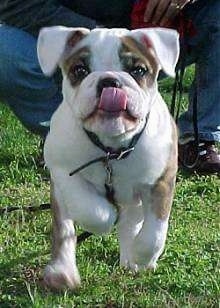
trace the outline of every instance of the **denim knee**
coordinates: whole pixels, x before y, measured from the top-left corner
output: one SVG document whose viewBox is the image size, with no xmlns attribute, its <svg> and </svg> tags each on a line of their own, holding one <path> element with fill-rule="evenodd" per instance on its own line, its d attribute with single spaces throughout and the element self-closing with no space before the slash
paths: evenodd
<svg viewBox="0 0 220 308">
<path fill-rule="evenodd" d="M 0 99 L 8 104 L 12 110 L 23 124 L 25 126 L 30 130 L 38 134 L 43 135 L 47 134 L 48 128 L 43 123 L 49 122 L 52 115 L 62 100 L 60 85 L 55 82 L 54 78 L 48 78 L 43 75 L 38 62 L 36 48 L 36 39 L 32 36 L 25 32 L 12 27 L 1 25 L 0 28 Z"/>
</svg>

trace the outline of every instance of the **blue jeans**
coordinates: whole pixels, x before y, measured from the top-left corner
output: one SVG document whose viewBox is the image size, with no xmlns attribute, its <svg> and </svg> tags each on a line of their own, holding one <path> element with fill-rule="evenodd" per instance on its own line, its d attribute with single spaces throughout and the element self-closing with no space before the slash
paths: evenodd
<svg viewBox="0 0 220 308">
<path fill-rule="evenodd" d="M 44 137 L 47 133 L 49 128 L 48 124 L 52 115 L 62 100 L 61 87 L 61 82 L 56 80 L 57 76 L 50 78 L 44 76 L 39 66 L 36 51 L 36 38 L 25 32 L 12 27 L 0 25 L 0 102 L 6 102 L 27 129 Z"/>
<path fill-rule="evenodd" d="M 199 2 L 188 9 L 186 13 L 192 20 L 195 27 L 196 35 L 186 40 L 188 52 L 185 59 L 187 64 L 195 63 L 195 74 L 194 81 L 190 90 L 189 97 L 189 106 L 187 111 L 180 116 L 178 123 L 180 134 L 180 138 L 184 140 L 185 137 L 191 137 L 194 133 L 193 124 L 193 100 L 197 99 L 197 112 L 198 122 L 199 138 L 209 141 L 216 141 L 220 142 L 220 0 L 209 0 L 205 6 L 201 9 L 199 9 Z"/>
<path fill-rule="evenodd" d="M 50 78 L 45 77 L 42 73 L 39 66 L 36 53 L 36 39 L 27 33 L 12 27 L 1 25 L 0 28 L 0 101 L 6 102 L 24 125 L 30 130 L 43 136 L 47 134 L 49 128 L 47 125 L 52 115 L 62 100 L 61 87 L 61 82 L 58 74 Z M 197 96 L 198 112 L 198 119 L 199 135 L 200 139 L 220 141 L 220 17 L 220 0 L 209 0 L 206 5 L 200 8 L 198 0 L 198 4 L 189 7 L 187 14 L 192 17 L 197 32 L 195 36 L 187 39 L 188 51 L 186 59 L 186 64 L 195 63 L 196 67 L 195 78 L 189 96 L 189 107 L 187 111 L 181 115 L 178 123 L 180 131 L 180 137 L 183 138 L 188 135 L 193 135 L 192 114 L 192 102 L 195 95 Z"/>
</svg>

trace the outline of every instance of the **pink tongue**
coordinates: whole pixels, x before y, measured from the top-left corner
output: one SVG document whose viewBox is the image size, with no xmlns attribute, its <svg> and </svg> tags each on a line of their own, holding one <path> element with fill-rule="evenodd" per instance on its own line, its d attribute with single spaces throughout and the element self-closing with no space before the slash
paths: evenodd
<svg viewBox="0 0 220 308">
<path fill-rule="evenodd" d="M 114 112 L 126 110 L 127 100 L 127 96 L 125 91 L 119 88 L 111 87 L 105 87 L 107 88 L 103 88 L 101 95 L 100 101 L 98 107 L 106 111 Z"/>
</svg>

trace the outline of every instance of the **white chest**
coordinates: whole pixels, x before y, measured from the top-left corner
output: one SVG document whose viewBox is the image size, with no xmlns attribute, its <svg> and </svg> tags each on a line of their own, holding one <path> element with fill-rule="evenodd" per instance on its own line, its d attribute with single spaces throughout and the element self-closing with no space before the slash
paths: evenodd
<svg viewBox="0 0 220 308">
<path fill-rule="evenodd" d="M 116 201 L 120 204 L 131 204 L 139 202 L 138 197 L 140 191 L 143 185 L 153 185 L 161 175 L 166 166 L 170 148 L 170 144 L 162 144 L 158 141 L 157 145 L 152 146 L 150 139 L 146 144 L 146 140 L 139 143 L 131 154 L 124 159 L 120 160 L 109 160 L 107 165 L 102 162 L 98 162 L 89 166 L 81 172 L 82 177 L 94 185 L 98 192 L 105 195 L 105 184 L 110 184 L 113 188 Z"/>
</svg>

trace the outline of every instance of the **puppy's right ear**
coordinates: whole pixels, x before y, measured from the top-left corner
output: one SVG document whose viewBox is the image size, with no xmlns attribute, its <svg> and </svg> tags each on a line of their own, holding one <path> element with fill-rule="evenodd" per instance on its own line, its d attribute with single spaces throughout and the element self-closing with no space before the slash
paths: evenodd
<svg viewBox="0 0 220 308">
<path fill-rule="evenodd" d="M 38 38 L 37 45 L 37 49 L 38 59 L 42 70 L 44 74 L 49 76 L 53 74 L 57 67 L 60 63 L 76 45 L 82 39 L 91 31 L 86 28 L 69 28 L 61 26 L 55 26 L 53 27 L 48 27 L 41 29 Z"/>
</svg>

